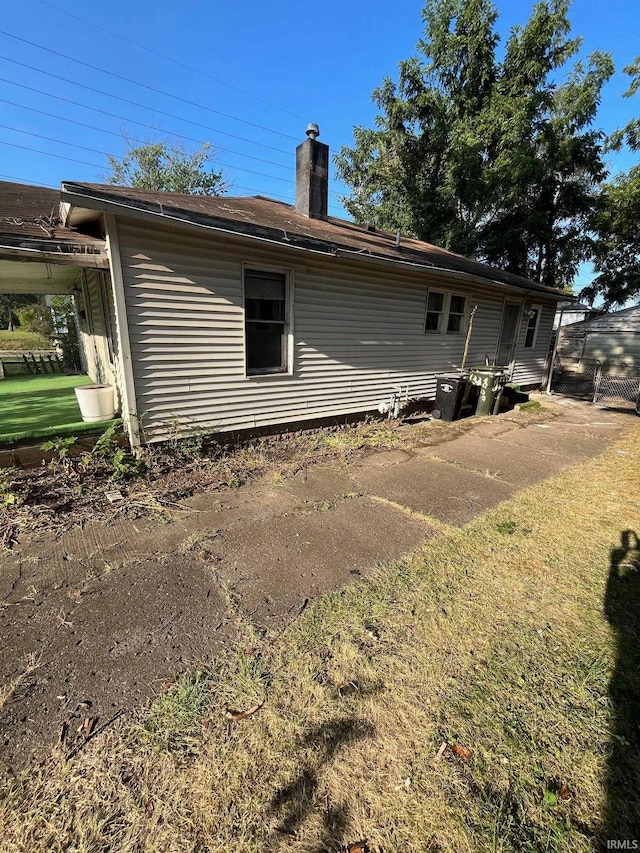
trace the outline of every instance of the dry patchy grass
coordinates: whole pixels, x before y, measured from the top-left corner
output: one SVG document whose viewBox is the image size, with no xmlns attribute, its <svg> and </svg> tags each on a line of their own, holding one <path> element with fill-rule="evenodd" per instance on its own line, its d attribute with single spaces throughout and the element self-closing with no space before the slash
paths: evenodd
<svg viewBox="0 0 640 853">
<path fill-rule="evenodd" d="M 459 530 L 444 529 L 405 561 L 379 568 L 352 586 L 319 599 L 282 634 L 263 637 L 247 626 L 245 641 L 216 667 L 184 677 L 159 699 L 146 717 L 98 737 L 70 761 L 55 758 L 41 768 L 6 784 L 0 796 L 0 826 L 4 826 L 3 851 L 183 851 L 256 853 L 266 851 L 339 851 L 340 845 L 366 836 L 373 851 L 461 853 L 480 851 L 596 851 L 606 838 L 633 838 L 640 824 L 639 694 L 640 560 L 637 537 L 624 531 L 640 531 L 640 432 L 637 428 L 602 457 L 531 488 Z M 228 720 L 225 710 L 253 708 L 265 699 L 265 705 L 245 721 Z"/>
</svg>

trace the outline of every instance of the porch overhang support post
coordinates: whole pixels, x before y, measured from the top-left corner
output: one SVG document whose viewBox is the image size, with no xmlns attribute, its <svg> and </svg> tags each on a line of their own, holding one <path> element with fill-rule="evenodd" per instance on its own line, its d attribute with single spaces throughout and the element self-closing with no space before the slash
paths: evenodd
<svg viewBox="0 0 640 853">
<path fill-rule="evenodd" d="M 141 446 L 140 429 L 138 417 L 127 314 L 119 243 L 115 215 L 107 213 L 105 219 L 107 236 L 106 243 L 109 260 L 118 342 L 123 421 L 131 447 L 134 451 Z"/>
</svg>

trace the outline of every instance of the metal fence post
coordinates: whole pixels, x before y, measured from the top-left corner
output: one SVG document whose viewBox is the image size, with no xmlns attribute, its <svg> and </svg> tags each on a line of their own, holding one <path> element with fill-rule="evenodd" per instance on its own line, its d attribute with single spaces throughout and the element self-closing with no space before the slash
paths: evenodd
<svg viewBox="0 0 640 853">
<path fill-rule="evenodd" d="M 602 374 L 602 365 L 600 361 L 598 361 L 596 369 L 596 373 L 594 386 L 594 390 L 593 403 L 595 404 L 597 400 Z"/>
</svg>

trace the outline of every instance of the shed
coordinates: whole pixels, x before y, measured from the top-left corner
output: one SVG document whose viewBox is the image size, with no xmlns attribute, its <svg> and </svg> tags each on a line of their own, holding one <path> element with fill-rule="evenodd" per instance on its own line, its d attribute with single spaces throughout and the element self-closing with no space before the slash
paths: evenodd
<svg viewBox="0 0 640 853">
<path fill-rule="evenodd" d="M 620 373 L 628 372 L 635 373 L 640 372 L 640 304 L 615 312 L 609 313 L 584 321 L 565 326 L 559 330 L 558 353 L 561 357 L 580 359 L 594 359 L 600 362 L 605 372 Z"/>
</svg>

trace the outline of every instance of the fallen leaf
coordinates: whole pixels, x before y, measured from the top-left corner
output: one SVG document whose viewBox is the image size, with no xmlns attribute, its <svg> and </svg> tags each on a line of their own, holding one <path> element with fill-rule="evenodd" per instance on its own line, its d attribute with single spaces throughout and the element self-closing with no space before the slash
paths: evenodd
<svg viewBox="0 0 640 853">
<path fill-rule="evenodd" d="M 446 749 L 447 745 L 446 741 L 443 741 L 435 757 L 436 760 L 440 760 Z"/>
<path fill-rule="evenodd" d="M 264 700 L 253 707 L 243 711 L 232 710 L 227 708 L 225 712 L 225 717 L 230 720 L 235 721 L 239 721 L 244 720 L 252 716 L 263 707 L 265 700 Z"/>
<path fill-rule="evenodd" d="M 96 717 L 86 717 L 82 725 L 82 733 L 86 739 L 88 738 L 94 730 L 99 718 L 100 717 L 94 716 Z"/>
<path fill-rule="evenodd" d="M 366 839 L 349 844 L 342 848 L 343 853 L 370 853 L 370 849 L 367 843 Z"/>
<path fill-rule="evenodd" d="M 471 752 L 468 748 L 457 744 L 452 744 L 450 748 L 453 753 L 461 759 L 466 760 L 470 758 Z"/>
<path fill-rule="evenodd" d="M 145 806 L 145 810 L 148 815 L 152 814 L 154 810 L 154 806 L 153 802 L 150 800 L 146 802 Z"/>
<path fill-rule="evenodd" d="M 572 794 L 570 790 L 566 785 L 562 785 L 558 791 L 558 797 L 562 800 L 567 800 L 571 798 Z"/>
</svg>

